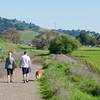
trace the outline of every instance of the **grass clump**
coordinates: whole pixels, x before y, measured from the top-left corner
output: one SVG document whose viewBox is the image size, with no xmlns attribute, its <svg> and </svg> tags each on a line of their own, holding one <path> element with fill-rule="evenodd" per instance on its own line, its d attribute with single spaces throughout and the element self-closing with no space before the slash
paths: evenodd
<svg viewBox="0 0 100 100">
<path fill-rule="evenodd" d="M 67 77 L 66 76 L 65 70 L 67 69 L 68 65 L 65 63 L 63 63 L 59 62 L 59 63 L 55 61 L 51 61 L 49 60 L 43 65 L 44 73 L 45 73 L 40 81 L 41 81 L 41 89 L 42 87 L 41 91 L 42 89 L 41 93 L 43 94 L 43 98 L 47 100 L 67 100 L 63 98 L 67 98 L 67 85 L 65 84 L 68 84 L 66 80 Z"/>
</svg>

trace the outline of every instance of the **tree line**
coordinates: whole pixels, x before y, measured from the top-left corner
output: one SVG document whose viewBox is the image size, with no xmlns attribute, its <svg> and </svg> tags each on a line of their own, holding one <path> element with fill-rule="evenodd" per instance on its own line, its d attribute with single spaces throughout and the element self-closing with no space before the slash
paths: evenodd
<svg viewBox="0 0 100 100">
<path fill-rule="evenodd" d="M 89 46 L 100 46 L 100 34 L 93 34 L 87 31 L 81 31 L 80 33 L 76 38 L 80 41 L 82 45 Z"/>
<path fill-rule="evenodd" d="M 79 40 L 82 45 L 88 46 L 92 45 L 90 46 L 97 46 L 95 45 L 99 46 L 100 44 L 100 34 L 94 31 L 78 30 L 65 30 L 60 29 L 56 30 L 51 30 L 53 31 L 57 31 L 55 32 L 67 34 L 72 36 Z"/>
</svg>

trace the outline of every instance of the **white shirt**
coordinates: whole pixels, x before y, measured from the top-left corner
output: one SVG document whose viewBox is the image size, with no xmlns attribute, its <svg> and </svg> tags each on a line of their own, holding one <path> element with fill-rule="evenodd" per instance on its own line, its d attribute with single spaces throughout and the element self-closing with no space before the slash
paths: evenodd
<svg viewBox="0 0 100 100">
<path fill-rule="evenodd" d="M 29 56 L 25 54 L 25 56 L 24 54 L 21 58 L 21 67 L 26 68 L 31 67 L 29 66 L 30 58 Z"/>
</svg>

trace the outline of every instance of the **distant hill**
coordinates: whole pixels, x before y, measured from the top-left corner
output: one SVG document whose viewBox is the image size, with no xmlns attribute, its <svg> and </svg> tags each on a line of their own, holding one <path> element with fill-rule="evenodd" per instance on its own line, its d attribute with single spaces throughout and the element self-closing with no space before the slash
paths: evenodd
<svg viewBox="0 0 100 100">
<path fill-rule="evenodd" d="M 79 40 L 83 45 L 100 45 L 100 34 L 94 31 L 78 30 L 80 29 L 76 30 L 72 29 L 74 30 L 66 30 L 60 29 L 54 30 L 54 29 L 52 30 L 39 27 L 39 26 L 32 23 L 27 23 L 24 21 L 20 21 L 16 19 L 8 19 L 0 17 L 0 33 L 6 33 L 9 29 L 14 28 L 21 33 L 21 40 L 23 43 L 30 42 L 34 37 L 37 33 L 42 33 L 40 34 L 45 33 L 45 34 L 49 32 L 51 33 L 49 34 L 67 34 L 73 36 Z"/>
<path fill-rule="evenodd" d="M 32 23 L 27 23 L 24 21 L 20 21 L 16 19 L 9 19 L 0 17 L 0 32 L 4 32 L 10 28 L 15 28 L 19 31 L 23 31 L 28 30 L 36 32 L 42 31 L 43 32 L 47 30 L 47 31 L 51 31 L 51 30 L 45 29 L 42 28 L 37 25 L 36 25 Z M 67 30 L 59 29 L 57 30 L 52 30 L 54 32 L 61 33 L 63 33 L 71 35 L 76 37 L 77 36 L 82 32 L 84 31 L 85 32 L 88 34 L 88 33 L 93 35 L 96 34 L 100 34 L 93 31 L 79 30 Z"/>
<path fill-rule="evenodd" d="M 80 35 L 80 33 L 84 33 L 83 32 L 88 34 L 91 35 L 100 35 L 100 34 L 94 31 L 90 31 L 82 30 L 67 30 L 60 29 L 56 30 L 51 30 L 59 33 L 62 33 L 70 35 L 76 37 Z"/>
<path fill-rule="evenodd" d="M 8 19 L 0 17 L 0 32 L 4 32 L 10 28 L 15 28 L 19 31 L 28 30 L 36 31 L 37 32 L 40 28 L 40 27 L 36 25 L 31 23 L 27 23 L 24 21 L 20 21 L 16 19 Z"/>
</svg>

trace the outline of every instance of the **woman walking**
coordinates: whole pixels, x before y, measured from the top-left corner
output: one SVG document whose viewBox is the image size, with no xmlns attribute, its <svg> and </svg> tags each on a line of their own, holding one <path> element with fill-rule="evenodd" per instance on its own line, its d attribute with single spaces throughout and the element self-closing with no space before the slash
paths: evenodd
<svg viewBox="0 0 100 100">
<path fill-rule="evenodd" d="M 13 76 L 13 71 L 15 67 L 15 60 L 12 56 L 12 52 L 8 52 L 8 58 L 7 56 L 5 64 L 5 68 L 7 71 L 7 81 L 8 83 L 12 82 Z"/>
</svg>

